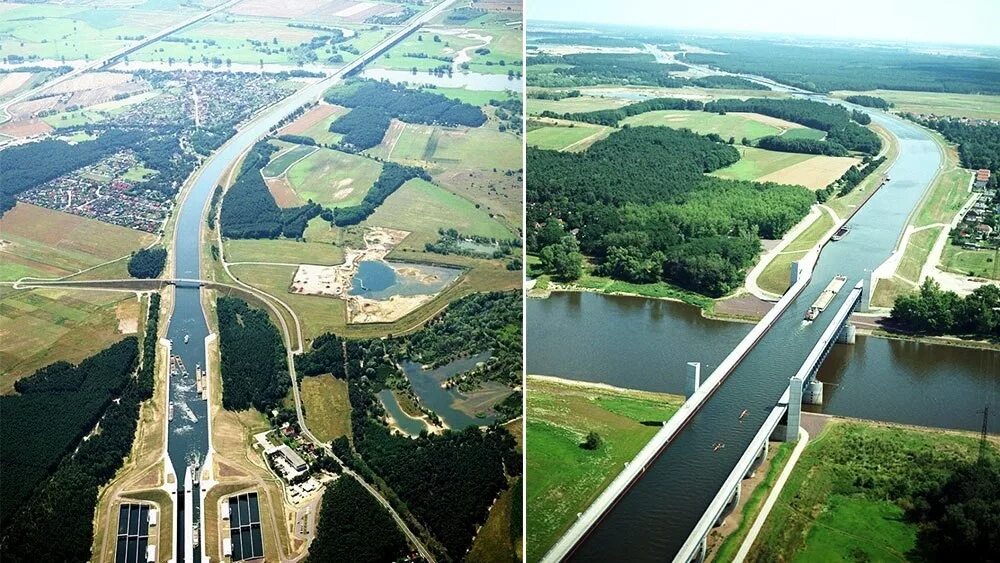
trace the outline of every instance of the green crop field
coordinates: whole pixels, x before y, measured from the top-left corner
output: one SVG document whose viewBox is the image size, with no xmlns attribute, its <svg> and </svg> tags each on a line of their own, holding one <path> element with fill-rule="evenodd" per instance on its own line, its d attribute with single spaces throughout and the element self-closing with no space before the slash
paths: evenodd
<svg viewBox="0 0 1000 563">
<path fill-rule="evenodd" d="M 537 562 L 575 520 L 577 513 L 582 512 L 620 471 L 624 463 L 632 459 L 656 432 L 661 422 L 670 419 L 682 403 L 681 396 L 565 383 L 530 376 L 527 400 L 527 480 L 528 532 L 526 561 Z M 590 431 L 597 432 L 602 444 L 595 450 L 582 449 L 580 445 Z"/>
<path fill-rule="evenodd" d="M 277 177 L 287 172 L 289 167 L 294 163 L 309 154 L 317 150 L 317 147 L 305 145 L 295 145 L 286 150 L 281 150 L 276 153 L 261 172 L 264 177 Z M 283 143 L 284 146 L 291 146 L 286 143 Z"/>
<path fill-rule="evenodd" d="M 190 8 L 187 1 L 161 0 L 132 6 L 99 7 L 87 5 L 69 5 L 50 3 L 34 3 L 5 7 L 0 23 L 0 53 L 55 60 L 95 60 L 136 42 L 138 37 L 150 35 L 168 26 L 194 16 L 199 10 Z"/>
<path fill-rule="evenodd" d="M 516 135 L 483 127 L 475 128 L 448 128 L 444 127 L 406 124 L 397 141 L 387 156 L 389 160 L 418 165 L 428 163 L 439 165 L 445 168 L 459 167 L 485 169 L 516 170 L 522 168 L 522 153 L 520 140 Z M 380 146 L 373 149 L 372 154 L 381 156 L 378 151 L 385 151 L 384 147 Z"/>
<path fill-rule="evenodd" d="M 301 388 L 302 400 L 310 430 L 323 442 L 329 442 L 341 436 L 351 437 L 351 407 L 348 396 L 347 384 L 345 380 L 335 378 L 330 374 L 306 377 L 301 379 Z"/>
<path fill-rule="evenodd" d="M 12 290 L 5 287 L 0 294 L 0 366 L 0 394 L 12 393 L 14 382 L 53 362 L 61 360 L 77 363 L 125 337 L 120 331 L 117 311 L 121 310 L 123 316 L 138 320 L 139 308 L 134 293 L 56 289 Z"/>
<path fill-rule="evenodd" d="M 329 207 L 355 205 L 360 203 L 381 173 L 382 165 L 378 162 L 369 158 L 329 149 L 319 149 L 291 166 L 286 172 L 288 180 L 299 197 L 304 201 L 310 200 Z"/>
<path fill-rule="evenodd" d="M 739 180 L 755 180 L 772 173 L 815 157 L 815 155 L 771 151 L 750 147 L 737 147 L 741 155 L 741 159 L 733 165 L 715 171 L 710 174 L 720 177 Z"/>
<path fill-rule="evenodd" d="M 550 111 L 558 113 L 572 113 L 593 111 L 605 109 L 616 109 L 631 102 L 621 99 L 586 96 L 573 97 L 560 100 L 549 100 L 537 99 L 529 97 L 526 102 L 528 114 L 537 115 L 545 111 Z M 553 89 L 559 91 L 570 90 L 565 88 Z"/>
<path fill-rule="evenodd" d="M 963 94 L 953 93 L 919 92 L 879 90 L 864 92 L 836 91 L 832 93 L 835 97 L 842 98 L 854 94 L 862 94 L 880 97 L 894 104 L 893 111 L 927 114 L 931 114 L 982 119 L 1000 119 L 1000 96 L 996 95 Z"/>
<path fill-rule="evenodd" d="M 927 482 L 928 474 L 947 470 L 955 460 L 971 460 L 978 450 L 976 438 L 929 430 L 906 429 L 873 423 L 834 420 L 806 447 L 790 476 L 747 558 L 747 562 L 792 561 L 800 562 L 841 561 L 889 561 L 922 560 L 919 552 L 915 553 L 917 524 L 904 518 L 904 508 L 913 500 L 908 497 L 918 483 Z"/>
<path fill-rule="evenodd" d="M 465 88 L 446 88 L 439 87 L 428 90 L 432 92 L 443 95 L 449 98 L 457 99 L 470 104 L 478 106 L 484 106 L 489 104 L 490 100 L 505 100 L 515 98 L 519 98 L 517 94 L 511 90 L 500 91 L 480 90 L 472 90 Z"/>
<path fill-rule="evenodd" d="M 334 265 L 342 263 L 344 259 L 343 249 L 330 243 L 318 242 L 302 242 L 286 239 L 237 239 L 225 241 L 225 257 L 228 262 L 302 263 L 326 265 Z"/>
<path fill-rule="evenodd" d="M 971 249 L 949 244 L 945 248 L 942 258 L 942 265 L 946 270 L 964 275 L 1000 280 L 1000 249 Z"/>
<path fill-rule="evenodd" d="M 821 140 L 826 136 L 826 132 L 819 130 L 806 127 L 798 127 L 794 128 L 788 129 L 780 135 L 787 139 L 804 139 Z"/>
<path fill-rule="evenodd" d="M 744 138 L 755 140 L 765 136 L 776 135 L 782 131 L 778 128 L 738 114 L 730 113 L 723 115 L 700 111 L 653 111 L 629 117 L 622 123 L 634 126 L 648 125 L 653 126 L 666 126 L 674 128 L 687 128 L 699 134 L 715 133 L 726 139 L 733 137 L 738 141 Z"/>
<path fill-rule="evenodd" d="M 378 58 L 370 67 L 383 69 L 410 70 L 415 67 L 420 71 L 424 71 L 445 65 L 449 67 L 458 50 L 479 45 L 483 42 L 470 38 L 466 38 L 456 35 L 446 35 L 423 30 L 417 33 L 411 35 L 393 47 L 389 51 Z M 434 41 L 435 36 L 439 37 L 439 41 Z"/>
<path fill-rule="evenodd" d="M 573 124 L 573 127 L 561 126 L 543 126 L 528 130 L 527 145 L 536 147 L 541 149 L 562 150 L 591 137 L 599 138 L 607 135 L 613 130 L 608 127 Z"/>
<path fill-rule="evenodd" d="M 154 235 L 70 214 L 18 202 L 14 209 L 8 211 L 0 220 L 0 237 L 4 242 L 0 247 L 0 281 L 12 281 L 24 276 L 61 277 L 112 260 L 127 256 L 132 252 L 149 245 L 155 240 Z"/>
<path fill-rule="evenodd" d="M 342 106 L 332 105 L 326 107 L 332 108 L 332 113 L 301 130 L 297 129 L 294 134 L 302 135 L 313 139 L 319 144 L 336 144 L 342 139 L 343 135 L 329 131 L 331 123 L 351 110 Z M 292 132 L 286 129 L 282 132 Z"/>
<path fill-rule="evenodd" d="M 401 247 L 423 250 L 425 243 L 437 241 L 439 228 L 454 228 L 463 234 L 484 236 L 505 239 L 514 236 L 506 228 L 470 201 L 429 182 L 419 179 L 411 179 L 395 192 L 366 220 L 365 224 L 409 231 L 413 233 L 404 240 Z"/>
</svg>

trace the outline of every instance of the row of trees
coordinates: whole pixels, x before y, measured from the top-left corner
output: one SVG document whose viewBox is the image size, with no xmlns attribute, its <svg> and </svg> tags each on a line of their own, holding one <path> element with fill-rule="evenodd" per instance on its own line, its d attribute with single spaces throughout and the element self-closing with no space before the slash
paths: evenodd
<svg viewBox="0 0 1000 563">
<path fill-rule="evenodd" d="M 275 238 L 282 235 L 289 238 L 300 238 L 309 220 L 319 215 L 322 210 L 321 206 L 310 201 L 305 205 L 293 208 L 281 208 L 277 205 L 260 172 L 277 148 L 265 140 L 257 143 L 247 155 L 236 179 L 223 198 L 220 217 L 222 235 L 229 238 Z"/>
<path fill-rule="evenodd" d="M 262 412 L 268 412 L 279 405 L 286 394 L 290 385 L 288 373 L 286 350 L 280 334 L 265 311 L 251 307 L 240 298 L 223 296 L 217 299 L 216 304 L 219 327 L 219 336 L 223 390 L 222 405 L 228 410 L 243 410 L 253 407 Z"/>
<path fill-rule="evenodd" d="M 167 250 L 163 247 L 158 246 L 139 250 L 131 255 L 127 268 L 130 276 L 142 279 L 150 279 L 159 277 L 163 270 L 167 255 Z"/>
<path fill-rule="evenodd" d="M 842 145 L 836 142 L 802 138 L 786 138 L 782 136 L 772 136 L 761 137 L 756 144 L 758 148 L 780 152 L 785 152 L 811 154 L 841 157 L 849 154 L 848 150 Z"/>
<path fill-rule="evenodd" d="M 856 165 L 852 166 L 837 180 L 833 182 L 823 189 L 816 192 L 816 197 L 818 202 L 822 203 L 828 200 L 836 190 L 838 196 L 844 196 L 848 194 L 879 167 L 885 162 L 886 158 L 885 156 L 873 159 L 868 156 L 865 156 L 860 167 Z"/>
<path fill-rule="evenodd" d="M 136 355 L 136 339 L 129 338 L 84 361 L 73 372 L 83 370 L 87 372 L 76 391 L 68 388 L 54 377 L 41 384 L 32 384 L 18 396 L 0 398 L 4 419 L 0 435 L 4 463 L 0 468 L 3 473 L 2 531 L 0 541 L 0 559 L 15 562 L 53 561 L 84 561 L 92 559 L 94 513 L 98 489 L 109 481 L 121 466 L 133 443 L 141 402 L 153 395 L 156 334 L 159 315 L 159 296 L 154 294 L 151 300 L 143 344 L 144 352 L 139 377 L 130 378 Z M 86 441 L 75 440 L 79 444 L 72 456 L 63 456 L 51 477 L 40 486 L 11 480 L 8 470 L 18 468 L 19 461 L 38 453 L 33 449 L 39 445 L 30 434 L 49 434 L 55 432 L 70 432 L 74 422 L 89 420 L 89 424 L 79 424 L 82 433 L 91 429 L 100 416 L 100 432 L 91 434 Z M 11 504 L 7 493 L 10 487 L 22 486 L 20 502 Z M 97 414 L 78 410 L 95 402 L 106 406 Z M 7 406 L 25 400 L 32 404 L 8 410 Z M 80 401 L 80 396 L 93 393 L 95 401 Z M 63 370 L 62 375 L 78 380 L 69 370 Z M 58 410 L 60 417 L 50 416 Z"/>
<path fill-rule="evenodd" d="M 862 106 L 880 109 L 890 109 L 894 105 L 880 97 L 868 95 L 850 95 L 845 97 L 846 101 Z"/>
<path fill-rule="evenodd" d="M 964 298 L 951 291 L 942 290 L 937 282 L 931 279 L 926 279 L 917 292 L 897 297 L 891 312 L 890 320 L 893 325 L 906 331 L 934 335 L 959 335 L 996 340 L 1000 340 L 1000 288 L 993 285 L 983 285 Z"/>
<path fill-rule="evenodd" d="M 881 150 L 881 141 L 875 133 L 853 121 L 852 118 L 870 121 L 868 115 L 861 112 L 849 112 L 841 106 L 810 100 L 796 99 L 751 98 L 746 100 L 734 99 L 716 100 L 705 104 L 705 111 L 722 113 L 729 112 L 746 112 L 757 113 L 797 123 L 827 132 L 827 142 L 836 143 L 850 150 L 875 155 Z"/>
</svg>

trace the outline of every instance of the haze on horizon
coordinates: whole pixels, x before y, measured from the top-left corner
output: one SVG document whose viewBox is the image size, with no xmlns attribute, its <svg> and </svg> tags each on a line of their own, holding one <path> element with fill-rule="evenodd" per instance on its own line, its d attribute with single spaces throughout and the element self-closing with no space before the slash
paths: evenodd
<svg viewBox="0 0 1000 563">
<path fill-rule="evenodd" d="M 1000 36 L 995 29 L 1000 17 L 1000 2 L 993 0 L 857 0 L 817 3 L 793 0 L 712 0 L 708 3 L 666 2 L 659 0 L 532 0 L 526 3 L 527 19 L 535 21 L 542 20 L 602 24 L 628 25 L 700 32 L 708 31 L 737 34 L 778 34 L 842 39 L 940 44 L 1000 46 Z"/>
</svg>

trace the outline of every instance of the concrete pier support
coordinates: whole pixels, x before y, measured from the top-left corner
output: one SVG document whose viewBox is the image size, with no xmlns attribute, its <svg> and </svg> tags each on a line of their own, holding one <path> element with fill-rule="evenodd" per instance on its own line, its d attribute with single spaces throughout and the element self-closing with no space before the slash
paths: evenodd
<svg viewBox="0 0 1000 563">
<path fill-rule="evenodd" d="M 789 442 L 793 442 L 797 440 L 799 427 L 801 420 L 801 409 L 803 394 L 803 379 L 796 377 L 792 377 L 790 381 L 788 407 L 784 441 Z"/>
<path fill-rule="evenodd" d="M 815 379 L 805 381 L 802 397 L 802 403 L 813 405 L 822 405 L 824 401 L 823 397 L 824 385 L 822 382 Z"/>
<path fill-rule="evenodd" d="M 721 526 L 725 521 L 726 518 L 733 512 L 740 501 L 741 497 L 741 487 L 738 483 L 737 485 L 732 493 L 728 502 L 716 520 L 714 524 L 715 527 Z"/>
<path fill-rule="evenodd" d="M 837 339 L 837 343 L 854 345 L 856 341 L 856 327 L 849 322 L 845 322 L 843 329 L 840 332 Z"/>
<path fill-rule="evenodd" d="M 688 367 L 686 385 L 686 398 L 690 398 L 697 390 L 701 383 L 701 364 L 698 362 L 688 362 Z"/>
<path fill-rule="evenodd" d="M 744 479 L 751 478 L 766 458 L 769 450 L 769 441 L 764 441 L 764 444 L 751 464 L 744 475 Z"/>
<path fill-rule="evenodd" d="M 866 289 L 863 291 L 861 301 L 861 311 L 867 313 L 871 312 L 872 297 L 876 284 L 876 280 L 874 272 L 872 272 L 869 277 L 868 283 Z"/>
<path fill-rule="evenodd" d="M 796 284 L 801 274 L 801 267 L 799 261 L 795 261 L 791 263 L 790 270 L 790 287 Z"/>
</svg>

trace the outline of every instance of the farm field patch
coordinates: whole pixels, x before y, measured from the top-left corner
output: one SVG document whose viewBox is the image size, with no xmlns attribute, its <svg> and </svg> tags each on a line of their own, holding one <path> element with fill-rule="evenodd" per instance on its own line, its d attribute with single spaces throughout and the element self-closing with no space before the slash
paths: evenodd
<svg viewBox="0 0 1000 563">
<path fill-rule="evenodd" d="M 341 116 L 347 113 L 349 109 L 344 107 L 330 104 L 319 104 L 282 129 L 280 133 L 306 136 L 311 138 L 319 144 L 335 144 L 342 138 L 341 134 L 333 133 L 329 131 L 330 124 Z"/>
<path fill-rule="evenodd" d="M 741 155 L 741 160 L 732 165 L 715 171 L 710 174 L 722 178 L 801 185 L 811 189 L 822 189 L 838 178 L 851 166 L 860 162 L 860 159 L 849 157 L 835 157 L 771 151 L 750 147 L 737 147 Z"/>
<path fill-rule="evenodd" d="M 56 277 L 63 276 L 112 260 L 127 256 L 134 251 L 147 246 L 155 240 L 154 235 L 79 216 L 19 202 L 0 219 L 0 281 L 12 281 L 24 276 Z"/>
<path fill-rule="evenodd" d="M 665 110 L 649 112 L 629 117 L 622 123 L 634 126 L 666 126 L 676 128 L 687 128 L 699 134 L 715 133 L 725 139 L 734 138 L 738 142 L 744 138 L 755 140 L 765 136 L 778 135 L 786 131 L 803 128 L 799 125 L 778 119 L 753 114 L 731 113 L 724 115 L 700 111 L 683 111 Z"/>
<path fill-rule="evenodd" d="M 321 242 L 301 242 L 285 239 L 239 239 L 225 241 L 225 258 L 229 263 L 248 262 L 301 263 L 332 265 L 342 263 L 344 259 L 343 249 L 332 244 Z"/>
<path fill-rule="evenodd" d="M 527 134 L 527 145 L 542 149 L 579 151 L 584 149 L 595 141 L 609 134 L 613 130 L 609 127 L 574 124 L 572 127 L 559 125 L 555 126 L 540 126 L 529 130 Z"/>
<path fill-rule="evenodd" d="M 850 95 L 861 94 L 880 97 L 894 104 L 892 111 L 922 114 L 931 114 L 980 119 L 1000 119 L 1000 96 L 996 95 L 963 94 L 953 93 L 896 91 L 887 90 L 875 90 L 864 92 L 837 91 L 831 93 L 834 97 L 843 98 Z"/>
<path fill-rule="evenodd" d="M 0 299 L 0 394 L 12 393 L 15 381 L 55 361 L 61 360 L 76 363 L 100 351 L 137 330 L 139 311 L 138 302 L 134 294 L 120 292 L 50 289 L 15 290 L 4 288 Z"/>
<path fill-rule="evenodd" d="M 426 163 L 448 167 L 515 170 L 521 168 L 522 151 L 519 140 L 515 135 L 486 128 L 451 128 L 436 126 L 405 124 L 394 141 L 390 140 L 392 128 L 387 135 L 388 145 L 384 142 L 370 151 L 374 155 L 395 161 L 419 165 Z"/>
<path fill-rule="evenodd" d="M 378 162 L 365 157 L 324 148 L 317 150 L 290 166 L 285 173 L 286 178 L 302 202 L 310 200 L 328 207 L 349 206 L 359 204 L 381 173 L 382 165 Z"/>
<path fill-rule="evenodd" d="M 351 409 L 346 381 L 335 378 L 329 374 L 302 378 L 301 385 L 302 400 L 310 430 L 323 442 L 329 442 L 341 436 L 351 437 Z"/>
</svg>

